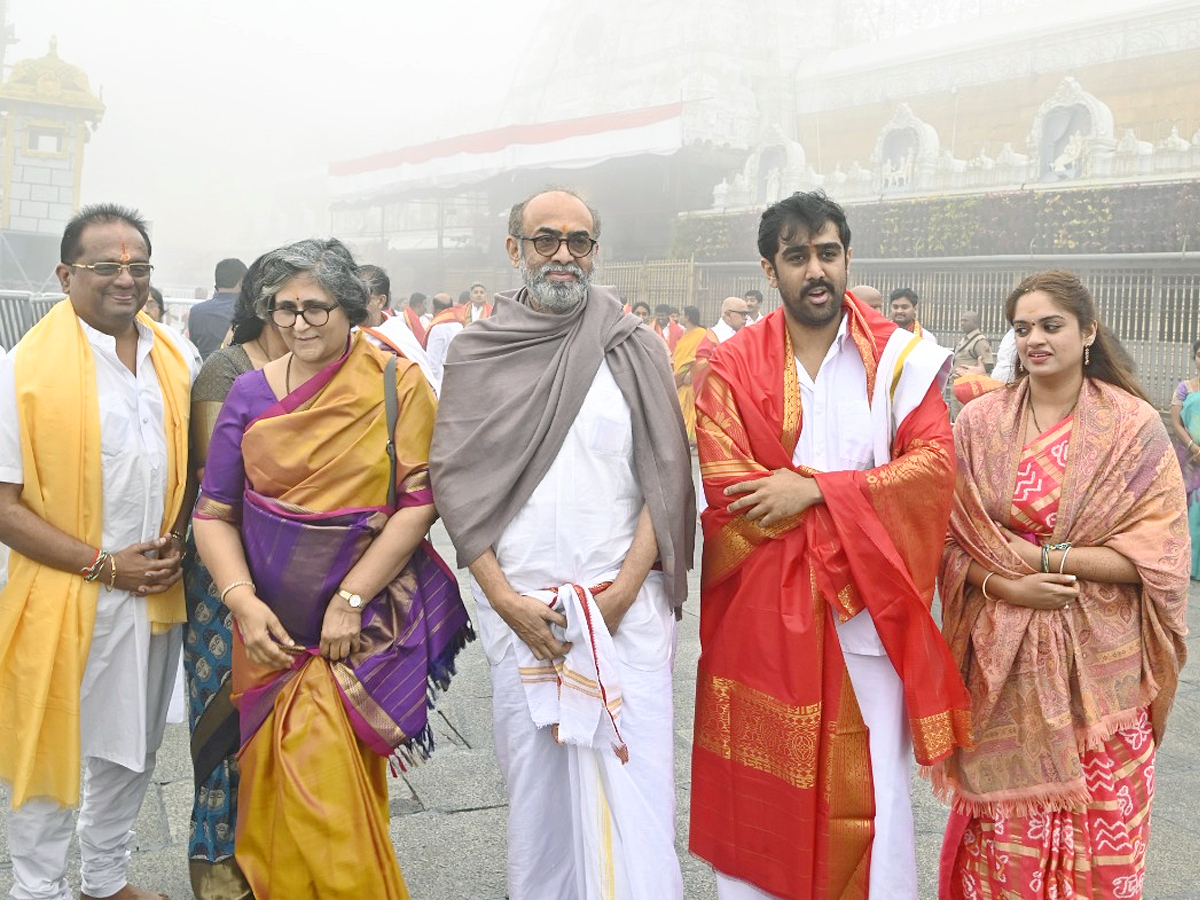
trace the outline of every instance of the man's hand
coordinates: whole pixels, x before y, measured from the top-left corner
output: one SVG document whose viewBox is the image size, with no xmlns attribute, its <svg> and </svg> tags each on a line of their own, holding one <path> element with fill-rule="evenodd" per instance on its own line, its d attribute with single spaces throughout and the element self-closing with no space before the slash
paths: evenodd
<svg viewBox="0 0 1200 900">
<path fill-rule="evenodd" d="M 567 622 L 565 617 L 537 599 L 511 592 L 488 598 L 493 608 L 539 660 L 551 660 L 564 657 L 570 648 L 570 644 L 561 643 L 554 636 L 549 626 L 553 623 L 565 629 Z"/>
<path fill-rule="evenodd" d="M 179 580 L 182 575 L 181 562 L 182 554 L 172 548 L 172 538 L 168 535 L 150 541 L 140 542 L 124 548 L 112 554 L 116 564 L 116 576 L 113 587 L 143 596 L 164 592 Z M 107 574 L 102 573 L 99 581 L 108 585 Z"/>
<path fill-rule="evenodd" d="M 729 513 L 739 514 L 765 528 L 802 513 L 810 507 L 824 501 L 815 479 L 787 469 L 777 469 L 769 476 L 732 485 L 726 488 L 724 492 L 728 497 L 737 494 L 745 494 L 728 506 Z"/>
<path fill-rule="evenodd" d="M 601 613 L 608 631 L 610 635 L 615 635 L 625 614 L 636 599 L 636 594 L 632 597 L 628 597 L 611 586 L 594 597 L 595 602 Z"/>
</svg>

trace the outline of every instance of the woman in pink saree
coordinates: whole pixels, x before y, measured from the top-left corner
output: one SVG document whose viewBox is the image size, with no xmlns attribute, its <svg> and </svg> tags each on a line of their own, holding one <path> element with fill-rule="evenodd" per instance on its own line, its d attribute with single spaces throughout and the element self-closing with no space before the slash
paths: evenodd
<svg viewBox="0 0 1200 900">
<path fill-rule="evenodd" d="M 1184 660 L 1190 551 L 1183 486 L 1178 463 L 1159 416 L 1143 397 L 1110 334 L 1097 320 L 1091 295 L 1070 272 L 1044 272 L 1026 278 L 1006 300 L 1006 314 L 1016 333 L 1019 378 L 967 405 L 955 425 L 958 483 L 940 579 L 945 634 L 971 694 L 975 746 L 934 767 L 935 786 L 953 805 L 942 852 L 940 898 L 1010 898 L 1140 898 L 1154 787 L 1153 763 Z"/>
<path fill-rule="evenodd" d="M 427 467 L 436 400 L 419 369 L 376 348 L 350 328 L 365 319 L 368 294 L 349 252 L 338 242 L 312 240 L 274 250 L 262 260 L 261 313 L 273 318 L 291 352 L 236 379 L 214 428 L 193 526 L 198 548 L 236 622 L 233 638 L 233 700 L 239 711 L 242 744 L 235 856 L 256 897 L 405 900 L 409 897 L 390 841 L 386 782 L 387 759 L 424 755 L 432 748 L 427 716 L 433 692 L 449 683 L 455 655 L 472 634 L 455 578 L 423 539 L 435 517 Z"/>
</svg>

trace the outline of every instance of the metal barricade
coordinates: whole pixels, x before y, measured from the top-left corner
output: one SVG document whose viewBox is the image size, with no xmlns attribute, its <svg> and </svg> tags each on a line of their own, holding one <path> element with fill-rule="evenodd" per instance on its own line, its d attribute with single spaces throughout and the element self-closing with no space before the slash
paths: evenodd
<svg viewBox="0 0 1200 900">
<path fill-rule="evenodd" d="M 6 350 L 11 350 L 32 324 L 32 312 L 30 304 L 31 294 L 27 292 L 13 291 L 2 291 L 0 295 L 0 345 Z"/>
<path fill-rule="evenodd" d="M 32 318 L 30 323 L 30 327 L 47 314 L 54 305 L 64 298 L 62 294 L 56 295 L 40 295 L 31 298 L 30 304 L 32 312 Z"/>
</svg>

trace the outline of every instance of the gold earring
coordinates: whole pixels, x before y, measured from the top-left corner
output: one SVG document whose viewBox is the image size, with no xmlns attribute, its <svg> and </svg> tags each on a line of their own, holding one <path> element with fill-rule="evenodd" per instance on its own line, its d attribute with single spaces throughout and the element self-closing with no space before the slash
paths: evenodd
<svg viewBox="0 0 1200 900">
<path fill-rule="evenodd" d="M 1084 352 L 1083 360 L 1083 364 L 1086 369 L 1090 364 L 1090 345 L 1085 345 Z"/>
</svg>

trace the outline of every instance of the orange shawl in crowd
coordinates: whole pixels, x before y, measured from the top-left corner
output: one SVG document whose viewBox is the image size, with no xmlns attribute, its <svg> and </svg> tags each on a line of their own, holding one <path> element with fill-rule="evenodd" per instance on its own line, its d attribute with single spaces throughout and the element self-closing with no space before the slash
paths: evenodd
<svg viewBox="0 0 1200 900">
<path fill-rule="evenodd" d="M 698 445 L 709 508 L 705 511 L 700 663 L 698 672 L 691 816 L 691 850 L 719 870 L 782 898 L 865 898 L 875 813 L 867 737 L 833 624 L 867 608 L 904 687 L 917 760 L 926 766 L 949 754 L 969 733 L 968 697 L 929 611 L 951 498 L 953 469 L 947 413 L 935 379 L 891 440 L 891 462 L 866 471 L 813 472 L 826 502 L 766 530 L 728 511 L 724 487 L 792 467 L 802 422 L 796 365 L 781 308 L 715 351 L 697 397 Z M 880 359 L 896 327 L 847 296 L 848 328 L 867 370 L 868 394 L 878 404 L 877 377 L 895 393 L 912 340 L 889 371 L 880 371 Z"/>
<path fill-rule="evenodd" d="M 494 307 L 492 303 L 485 303 L 482 310 L 482 314 L 478 318 L 474 319 L 472 317 L 473 304 L 466 304 L 461 307 L 461 318 L 465 326 L 470 324 L 474 321 L 480 321 L 492 316 Z"/>
<path fill-rule="evenodd" d="M 1005 383 L 989 375 L 983 374 L 969 374 L 953 379 L 953 393 L 958 402 L 964 405 L 985 394 L 1003 387 Z"/>
<path fill-rule="evenodd" d="M 694 388 L 697 371 L 697 349 L 708 333 L 704 327 L 696 327 L 687 331 L 679 339 L 672 354 L 672 363 L 678 397 L 690 443 L 695 443 L 695 397 Z"/>
<path fill-rule="evenodd" d="M 426 330 L 420 319 L 420 316 L 410 306 L 406 306 L 403 311 L 403 316 L 406 324 L 416 337 L 423 347 L 426 341 Z"/>
<path fill-rule="evenodd" d="M 1080 599 L 1067 610 L 1039 611 L 985 599 L 965 578 L 972 560 L 1002 576 L 1015 578 L 1032 572 L 1009 546 L 995 523 L 1024 532 L 1027 520 L 1014 505 L 1018 466 L 1026 452 L 1013 441 L 1027 426 L 1027 378 L 977 399 L 963 409 L 955 428 L 958 478 L 940 582 L 946 638 L 971 691 L 975 749 L 959 751 L 935 769 L 935 785 L 963 811 L 1014 813 L 1032 808 L 1080 808 L 1090 801 L 1080 754 L 1101 747 L 1116 731 L 1134 724 L 1141 709 L 1149 705 L 1156 741 L 1161 738 L 1184 658 L 1190 551 L 1183 485 L 1178 463 L 1158 414 L 1148 404 L 1104 382 L 1085 379 L 1075 411 L 1059 507 L 1048 542 L 1111 547 L 1134 563 L 1142 580 L 1141 586 L 1080 582 Z"/>
<path fill-rule="evenodd" d="M 422 338 L 422 345 L 426 350 L 429 337 L 435 327 L 442 324 L 456 322 L 463 323 L 463 308 L 455 306 L 440 311 L 435 314 L 432 319 Z"/>
<path fill-rule="evenodd" d="M 667 344 L 669 351 L 673 354 L 678 343 L 685 333 L 685 329 L 677 323 L 668 321 L 665 327 L 659 325 L 656 320 L 651 323 L 652 330 Z"/>
</svg>

